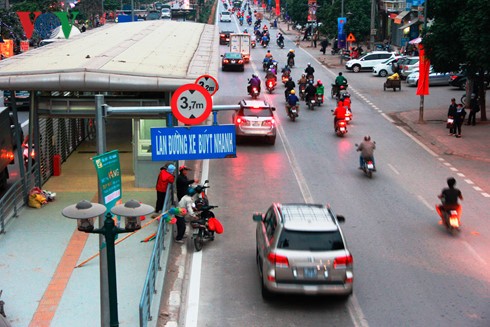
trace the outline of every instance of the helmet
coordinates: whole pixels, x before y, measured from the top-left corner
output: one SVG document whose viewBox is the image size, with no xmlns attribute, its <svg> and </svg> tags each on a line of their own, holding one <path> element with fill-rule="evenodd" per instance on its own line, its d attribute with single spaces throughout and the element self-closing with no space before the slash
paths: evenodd
<svg viewBox="0 0 490 327">
<path fill-rule="evenodd" d="M 365 141 L 370 141 L 371 139 L 369 135 L 366 135 L 364 138 Z"/>
<path fill-rule="evenodd" d="M 270 53 L 270 50 L 267 50 L 268 53 Z"/>
<path fill-rule="evenodd" d="M 187 189 L 187 195 L 192 196 L 194 196 L 196 194 L 196 190 L 194 188 L 190 187 Z"/>
<path fill-rule="evenodd" d="M 206 204 L 204 200 L 200 198 L 195 201 L 195 205 L 197 210 L 201 210 Z"/>
<path fill-rule="evenodd" d="M 244 33 L 248 33 L 247 29 L 244 29 L 243 33 L 244 31 Z"/>
<path fill-rule="evenodd" d="M 342 95 L 345 96 L 343 97 L 350 98 L 350 94 L 347 92 L 346 92 Z"/>
<path fill-rule="evenodd" d="M 174 173 L 174 172 L 176 168 L 173 164 L 170 164 L 167 168 L 167 172 L 171 173 L 170 174 Z"/>
<path fill-rule="evenodd" d="M 257 78 L 257 75 L 256 74 L 252 74 L 252 78 Z"/>
<path fill-rule="evenodd" d="M 295 90 L 293 88 L 290 92 L 290 94 L 295 94 Z"/>
<path fill-rule="evenodd" d="M 308 68 L 310 66 L 312 65 L 309 63 L 307 63 Z"/>
<path fill-rule="evenodd" d="M 302 74 L 302 77 L 305 78 L 307 76 L 304 74 Z"/>
<path fill-rule="evenodd" d="M 455 183 L 456 185 L 456 180 L 452 177 L 451 177 L 447 179 L 447 183 L 450 188 L 454 187 Z"/>
<path fill-rule="evenodd" d="M 321 85 L 322 84 L 321 80 L 317 80 L 317 83 Z"/>
<path fill-rule="evenodd" d="M 294 49 L 290 49 L 289 52 L 294 53 Z"/>
</svg>

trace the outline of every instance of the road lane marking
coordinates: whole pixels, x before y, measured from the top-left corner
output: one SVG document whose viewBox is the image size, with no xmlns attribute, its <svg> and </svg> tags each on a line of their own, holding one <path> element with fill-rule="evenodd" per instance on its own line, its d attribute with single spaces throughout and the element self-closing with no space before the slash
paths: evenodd
<svg viewBox="0 0 490 327">
<path fill-rule="evenodd" d="M 402 127 L 400 126 L 396 126 L 397 128 L 410 138 L 416 143 L 430 154 L 435 157 L 438 157 L 438 155 L 431 150 L 420 141 L 417 139 Z M 389 118 L 384 114 L 382 114 L 382 116 L 392 121 L 390 118 Z"/>
<path fill-rule="evenodd" d="M 458 172 L 457 175 L 460 177 L 464 177 L 466 176 L 462 173 Z"/>
<path fill-rule="evenodd" d="M 481 193 L 484 197 L 489 198 L 490 198 L 490 194 L 489 194 L 485 192 Z"/>
<path fill-rule="evenodd" d="M 442 163 L 446 166 L 449 166 L 447 167 L 451 166 L 451 163 L 446 162 Z"/>
<path fill-rule="evenodd" d="M 487 263 L 478 253 L 470 244 L 465 241 L 462 241 L 462 242 L 466 247 L 473 255 L 478 260 L 482 263 L 486 265 L 487 265 Z"/>
<path fill-rule="evenodd" d="M 477 186 L 473 186 L 473 190 L 474 189 L 479 192 L 483 191 L 482 190 L 481 188 Z"/>
<path fill-rule="evenodd" d="M 355 327 L 369 327 L 367 320 L 364 315 L 358 302 L 357 297 L 353 294 L 347 304 L 347 307 L 353 323 Z"/>
<path fill-rule="evenodd" d="M 454 167 L 450 167 L 450 170 L 456 172 L 458 171 L 458 169 Z"/>
<path fill-rule="evenodd" d="M 465 179 L 465 182 L 468 184 L 472 185 L 475 183 L 470 179 Z"/>
<path fill-rule="evenodd" d="M 394 166 L 388 163 L 389 168 L 393 170 L 397 175 L 400 175 L 399 171 L 397 169 L 396 170 Z"/>
<path fill-rule="evenodd" d="M 418 199 L 428 208 L 430 209 L 428 210 L 434 211 L 435 209 L 435 207 L 427 202 L 421 195 L 417 195 Z"/>
</svg>

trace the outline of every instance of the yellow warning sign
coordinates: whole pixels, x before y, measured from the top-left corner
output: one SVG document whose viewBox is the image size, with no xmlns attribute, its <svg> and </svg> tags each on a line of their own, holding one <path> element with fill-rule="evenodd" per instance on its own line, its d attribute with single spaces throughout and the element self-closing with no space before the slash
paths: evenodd
<svg viewBox="0 0 490 327">
<path fill-rule="evenodd" d="M 352 33 L 350 33 L 347 38 L 346 40 L 349 42 L 355 42 L 356 40 L 356 39 Z"/>
</svg>

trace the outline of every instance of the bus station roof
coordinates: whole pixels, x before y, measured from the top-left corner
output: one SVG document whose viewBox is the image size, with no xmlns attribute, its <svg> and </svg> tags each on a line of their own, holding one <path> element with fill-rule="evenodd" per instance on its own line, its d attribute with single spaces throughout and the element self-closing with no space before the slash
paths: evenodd
<svg viewBox="0 0 490 327">
<path fill-rule="evenodd" d="M 173 91 L 183 84 L 192 83 L 202 74 L 217 76 L 219 61 L 218 31 L 214 25 L 166 20 L 155 20 L 129 23 L 111 24 L 96 28 L 71 38 L 55 42 L 0 61 L 0 89 L 5 90 L 75 91 L 119 91 L 150 92 Z"/>
</svg>

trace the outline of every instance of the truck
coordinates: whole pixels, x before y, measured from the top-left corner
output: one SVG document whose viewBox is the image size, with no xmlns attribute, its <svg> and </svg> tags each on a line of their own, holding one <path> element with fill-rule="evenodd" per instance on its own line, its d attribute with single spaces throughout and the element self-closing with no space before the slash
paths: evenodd
<svg viewBox="0 0 490 327">
<path fill-rule="evenodd" d="M 5 107 L 0 107 L 0 190 L 6 189 L 7 182 L 9 175 L 8 166 L 14 162 L 14 142 L 12 132 L 11 119 L 9 109 Z"/>
<path fill-rule="evenodd" d="M 245 62 L 247 63 L 250 61 L 250 57 L 251 39 L 250 34 L 244 33 L 234 33 L 230 34 L 230 52 L 238 52 L 242 53 Z"/>
</svg>

